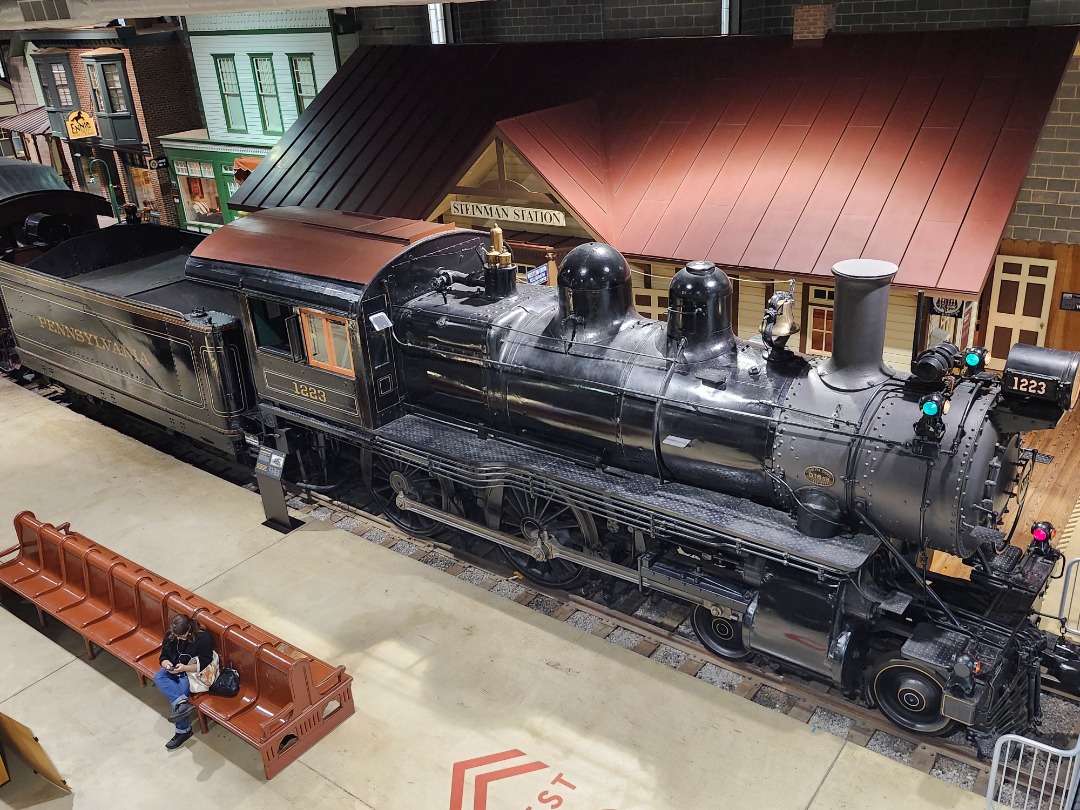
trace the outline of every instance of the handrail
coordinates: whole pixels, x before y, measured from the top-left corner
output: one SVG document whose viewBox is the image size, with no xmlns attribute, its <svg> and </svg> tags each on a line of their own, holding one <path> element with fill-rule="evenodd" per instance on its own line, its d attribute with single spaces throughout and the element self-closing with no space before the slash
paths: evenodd
<svg viewBox="0 0 1080 810">
<path fill-rule="evenodd" d="M 1072 810 L 1080 780 L 1080 771 L 1077 767 L 1077 760 L 1080 755 L 1080 739 L 1071 750 L 1056 748 L 1019 735 L 1007 734 L 1001 736 L 996 742 L 986 797 L 986 810 L 1001 810 L 1005 808 L 1023 808 L 1027 810 Z"/>
<path fill-rule="evenodd" d="M 1059 617 L 1065 632 L 1080 636 L 1080 627 L 1070 624 L 1070 618 L 1077 576 L 1076 572 L 1080 564 L 1080 558 L 1074 558 L 1068 562 L 1065 568 L 1061 601 L 1059 611 Z"/>
</svg>

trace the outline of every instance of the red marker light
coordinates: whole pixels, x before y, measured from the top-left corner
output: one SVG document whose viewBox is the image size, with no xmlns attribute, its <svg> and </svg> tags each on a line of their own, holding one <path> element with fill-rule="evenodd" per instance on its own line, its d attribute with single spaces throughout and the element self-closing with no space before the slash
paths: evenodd
<svg viewBox="0 0 1080 810">
<path fill-rule="evenodd" d="M 1046 521 L 1036 521 L 1032 526 L 1031 531 L 1031 535 L 1034 541 L 1040 543 L 1047 543 L 1056 535 L 1056 530 L 1050 522 Z"/>
</svg>

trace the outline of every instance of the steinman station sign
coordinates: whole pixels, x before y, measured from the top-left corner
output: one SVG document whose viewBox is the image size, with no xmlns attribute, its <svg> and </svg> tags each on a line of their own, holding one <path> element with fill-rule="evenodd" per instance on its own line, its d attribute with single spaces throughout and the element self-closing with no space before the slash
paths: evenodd
<svg viewBox="0 0 1080 810">
<path fill-rule="evenodd" d="M 539 225 L 566 227 L 565 214 L 558 210 L 526 208 L 495 204 L 452 201 L 451 206 L 451 215 L 484 219 L 489 219 L 504 223 L 515 223 L 527 225 Z"/>
</svg>

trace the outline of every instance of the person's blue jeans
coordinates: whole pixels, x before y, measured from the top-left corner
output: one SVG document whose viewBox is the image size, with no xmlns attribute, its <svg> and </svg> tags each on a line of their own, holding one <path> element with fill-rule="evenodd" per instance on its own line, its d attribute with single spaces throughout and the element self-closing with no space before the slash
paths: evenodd
<svg viewBox="0 0 1080 810">
<path fill-rule="evenodd" d="M 190 693 L 188 677 L 186 673 L 172 674 L 162 668 L 157 671 L 153 678 L 155 685 L 170 702 L 170 706 L 175 708 L 177 704 L 188 697 Z M 175 733 L 180 734 L 185 734 L 191 731 L 190 715 L 175 723 Z"/>
</svg>

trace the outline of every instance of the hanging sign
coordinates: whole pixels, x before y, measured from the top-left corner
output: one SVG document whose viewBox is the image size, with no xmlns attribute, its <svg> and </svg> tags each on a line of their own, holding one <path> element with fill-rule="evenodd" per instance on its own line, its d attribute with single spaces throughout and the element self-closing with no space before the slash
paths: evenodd
<svg viewBox="0 0 1080 810">
<path fill-rule="evenodd" d="M 565 214 L 561 211 L 546 209 L 525 208 L 496 204 L 452 201 L 451 206 L 451 215 L 495 220 L 499 222 L 562 227 L 566 226 Z"/>
<path fill-rule="evenodd" d="M 69 114 L 66 119 L 66 127 L 68 135 L 70 139 L 81 139 L 91 137 L 96 137 L 98 133 L 93 116 L 80 109 L 76 109 Z"/>
</svg>

